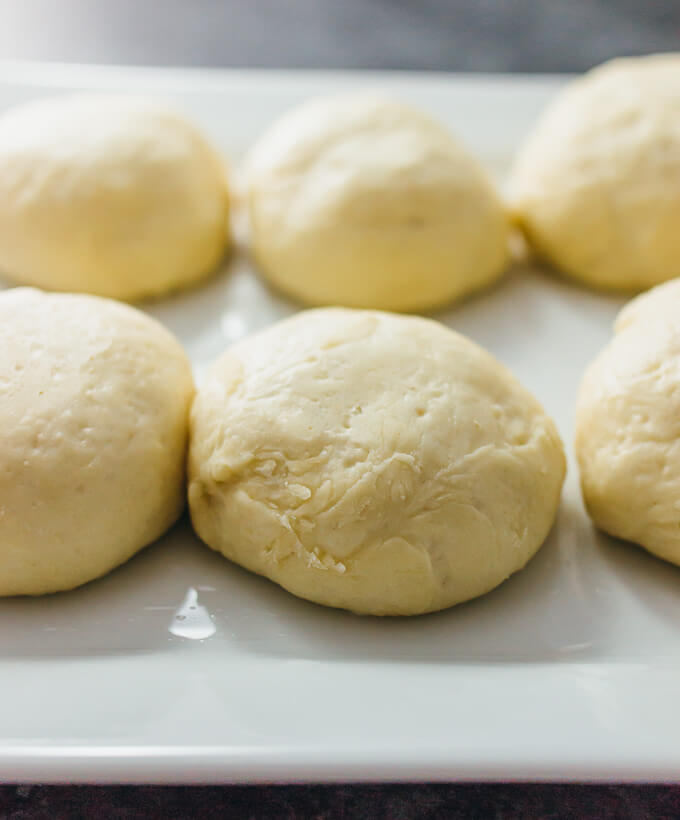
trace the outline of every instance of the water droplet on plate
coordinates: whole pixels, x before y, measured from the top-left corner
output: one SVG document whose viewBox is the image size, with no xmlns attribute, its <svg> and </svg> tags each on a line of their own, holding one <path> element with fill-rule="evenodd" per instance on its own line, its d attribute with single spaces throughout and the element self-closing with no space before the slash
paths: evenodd
<svg viewBox="0 0 680 820">
<path fill-rule="evenodd" d="M 211 637 L 217 630 L 208 610 L 198 602 L 198 592 L 194 587 L 190 587 L 187 591 L 183 601 L 178 608 L 168 628 L 170 633 L 179 637 L 197 640 L 203 640 Z"/>
</svg>

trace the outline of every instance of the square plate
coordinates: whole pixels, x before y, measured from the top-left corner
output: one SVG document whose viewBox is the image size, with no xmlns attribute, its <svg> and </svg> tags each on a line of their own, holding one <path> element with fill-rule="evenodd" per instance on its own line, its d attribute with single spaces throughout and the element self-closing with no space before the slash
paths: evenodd
<svg viewBox="0 0 680 820">
<path fill-rule="evenodd" d="M 297 600 L 272 584 L 235 567 L 197 542 L 184 521 L 162 540 L 107 577 L 73 592 L 43 598 L 0 600 L 0 779 L 7 781 L 192 782 L 414 779 L 501 779 L 676 780 L 680 766 L 679 650 L 680 571 L 630 547 L 594 533 L 583 511 L 572 458 L 558 522 L 547 543 L 528 567 L 489 595 L 443 613 L 412 619 L 365 619 Z M 173 101 L 206 130 L 229 158 L 236 159 L 274 116 L 306 97 L 357 87 L 376 87 L 427 109 L 448 124 L 493 171 L 501 175 L 520 140 L 564 78 L 459 76 L 398 73 L 250 72 L 3 64 L 0 68 L 0 108 L 41 95 L 84 89 L 143 93 Z M 570 451 L 572 407 L 582 370 L 606 340 L 621 299 L 590 293 L 528 268 L 516 268 L 493 290 L 435 316 L 476 340 L 508 364 L 554 416 Z M 201 287 L 146 307 L 185 343 L 200 379 L 204 366 L 234 340 L 299 308 L 268 292 L 240 255 Z"/>
</svg>

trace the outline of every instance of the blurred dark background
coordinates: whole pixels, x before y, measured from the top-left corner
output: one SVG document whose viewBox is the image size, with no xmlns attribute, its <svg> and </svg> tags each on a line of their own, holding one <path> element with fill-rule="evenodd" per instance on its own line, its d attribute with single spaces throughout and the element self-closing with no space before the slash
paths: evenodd
<svg viewBox="0 0 680 820">
<path fill-rule="evenodd" d="M 197 66 L 416 69 L 505 72 L 549 72 L 580 71 L 615 55 L 680 50 L 680 2 L 676 0 L 464 0 L 453 2 L 439 0 L 108 0 L 0 0 L 0 57 L 7 59 Z"/>
</svg>

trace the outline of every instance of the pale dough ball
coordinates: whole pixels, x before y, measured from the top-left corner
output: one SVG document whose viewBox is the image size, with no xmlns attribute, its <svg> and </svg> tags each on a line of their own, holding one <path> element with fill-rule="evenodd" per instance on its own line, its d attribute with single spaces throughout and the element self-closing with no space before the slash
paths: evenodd
<svg viewBox="0 0 680 820">
<path fill-rule="evenodd" d="M 225 171 L 218 156 L 198 131 L 180 115 L 148 101 L 114 96 L 66 96 L 37 101 L 8 110 L 0 118 L 0 274 L 12 281 L 52 290 L 79 291 L 130 301 L 154 296 L 192 284 L 214 270 L 228 243 L 228 206 Z"/>
<path fill-rule="evenodd" d="M 47 294 L 21 287 L 0 293 L 0 552 L 0 595 L 40 594 L 73 588 L 108 572 L 162 534 L 183 510 L 185 457 L 189 407 L 194 393 L 190 364 L 175 338 L 153 319 L 128 306 L 91 296 Z"/>
<path fill-rule="evenodd" d="M 638 543 L 651 552 L 673 563 L 680 564 L 680 323 L 680 279 L 656 288 L 630 302 L 617 317 L 614 337 L 589 367 L 582 382 L 577 406 L 575 446 L 581 472 L 581 483 L 586 506 L 596 525 L 612 535 Z"/>
<path fill-rule="evenodd" d="M 411 311 L 430 309 L 490 284 L 501 275 L 508 260 L 508 220 L 498 196 L 481 167 L 443 127 L 419 111 L 388 100 L 364 95 L 309 102 L 293 111 L 272 126 L 253 149 L 247 168 L 252 248 L 260 268 L 273 285 L 305 303 Z"/>
<path fill-rule="evenodd" d="M 644 289 L 677 276 L 680 249 L 680 56 L 670 55 L 615 60 L 593 70 L 561 92 L 539 122 L 520 154 L 511 179 L 512 200 L 520 223 L 536 253 L 567 274 L 593 287 L 622 290 Z"/>
<path fill-rule="evenodd" d="M 233 346 L 220 359 L 193 404 L 189 464 L 189 503 L 195 530 L 208 545 L 252 571 L 266 576 L 296 595 L 326 605 L 377 615 L 411 615 L 438 610 L 487 592 L 526 564 L 545 539 L 556 514 L 565 468 L 562 446 L 555 427 L 534 398 L 490 355 L 464 337 L 431 320 L 372 312 L 328 308 L 301 313 Z"/>
</svg>

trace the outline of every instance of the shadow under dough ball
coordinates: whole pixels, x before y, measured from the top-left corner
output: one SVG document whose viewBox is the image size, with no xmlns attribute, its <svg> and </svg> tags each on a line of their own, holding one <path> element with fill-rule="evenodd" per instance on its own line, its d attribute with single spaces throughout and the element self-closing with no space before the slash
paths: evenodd
<svg viewBox="0 0 680 820">
<path fill-rule="evenodd" d="M 485 593 L 525 565 L 543 543 L 556 515 L 565 469 L 564 450 L 554 425 L 534 398 L 492 356 L 462 336 L 431 320 L 376 312 L 329 308 L 304 312 L 234 345 L 220 358 L 198 393 L 192 409 L 189 467 L 189 505 L 196 532 L 209 546 L 250 570 L 266 576 L 294 594 L 321 604 L 373 615 L 412 615 L 438 610 Z"/>
<path fill-rule="evenodd" d="M 11 281 L 50 290 L 83 292 L 129 301 L 152 297 L 196 283 L 215 269 L 229 241 L 226 170 L 220 158 L 195 127 L 179 114 L 148 100 L 105 95 L 66 95 L 36 101 L 10 109 L 0 116 L 0 275 Z"/>
</svg>

